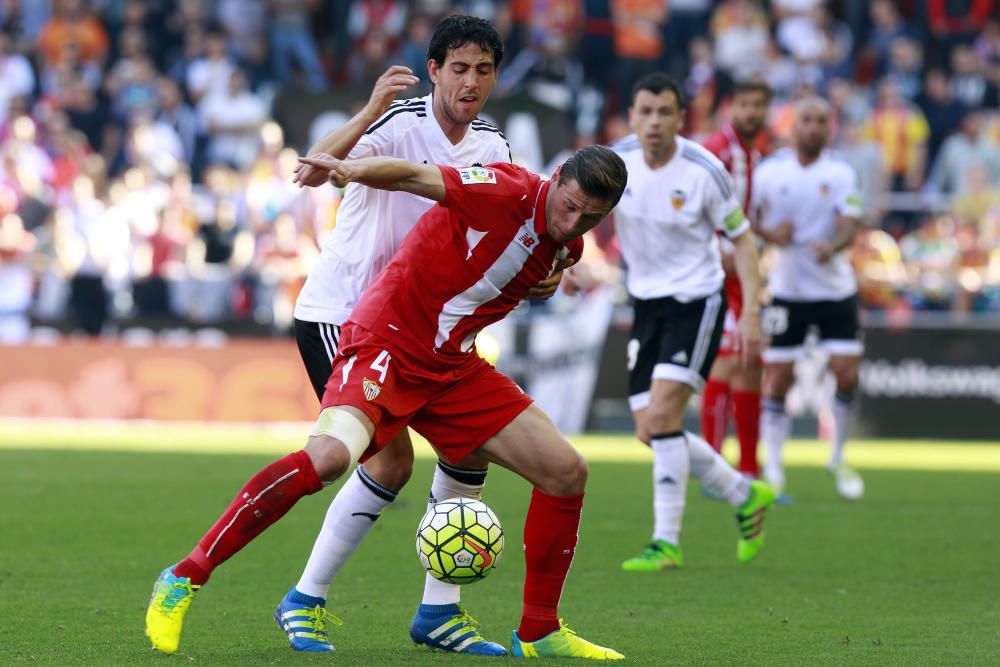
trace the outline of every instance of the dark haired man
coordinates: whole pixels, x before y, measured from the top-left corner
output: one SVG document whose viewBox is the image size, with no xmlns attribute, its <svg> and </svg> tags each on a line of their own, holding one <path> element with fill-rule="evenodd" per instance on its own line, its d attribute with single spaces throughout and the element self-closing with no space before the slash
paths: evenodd
<svg viewBox="0 0 1000 667">
<path fill-rule="evenodd" d="M 418 81 L 407 67 L 393 66 L 377 81 L 368 104 L 343 127 L 322 140 L 309 151 L 313 157 L 353 158 L 386 156 L 458 166 L 511 160 L 509 145 L 497 127 L 477 117 L 496 83 L 504 47 L 493 25 L 476 17 L 456 15 L 440 21 L 428 45 L 427 66 L 433 92 L 428 96 L 393 102 L 396 95 Z M 404 192 L 388 192 L 354 184 L 347 189 L 337 215 L 337 226 L 325 241 L 319 261 L 310 274 L 295 306 L 295 328 L 299 349 L 318 398 L 322 397 L 339 341 L 340 329 L 365 289 L 390 260 L 417 219 L 434 203 Z M 331 582 L 385 509 L 411 477 L 414 450 L 407 431 L 402 429 L 395 441 L 356 470 L 334 497 L 300 579 L 280 603 L 275 617 L 295 651 L 332 651 L 322 618 Z M 423 597 L 410 626 L 412 640 L 446 650 L 501 655 L 507 653 L 499 644 L 481 639 L 471 618 L 460 605 L 461 588 L 426 575 Z M 486 463 L 474 461 L 451 465 L 442 461 L 436 466 L 428 502 L 453 497 L 479 498 L 486 479 Z M 299 184 L 314 186 L 327 183 L 327 173 L 303 163 L 295 176 Z M 468 642 L 444 642 L 458 629 Z"/>
<path fill-rule="evenodd" d="M 683 565 L 679 539 L 688 475 L 698 478 L 706 489 L 736 506 L 740 532 L 736 555 L 743 563 L 755 557 L 763 543 L 762 521 L 775 496 L 765 483 L 746 480 L 701 438 L 683 430 L 683 416 L 692 394 L 703 387 L 718 348 L 725 310 L 723 276 L 717 232 L 725 234 L 733 243 L 736 268 L 744 293 L 744 307 L 739 326 L 744 362 L 756 363 L 760 342 L 757 244 L 724 165 L 702 146 L 676 135 L 683 124 L 684 98 L 677 85 L 663 73 L 652 73 L 636 82 L 628 119 L 635 134 L 614 145 L 629 169 L 629 186 L 615 213 L 615 225 L 627 270 L 627 290 L 635 300 L 633 335 L 628 345 L 629 397 L 639 439 L 654 450 L 654 527 L 652 543 L 640 555 L 621 564 L 626 571 L 656 571 Z"/>
<path fill-rule="evenodd" d="M 156 648 L 175 652 L 184 615 L 194 594 L 215 569 L 280 518 L 303 496 L 313 494 L 392 441 L 408 425 L 427 438 L 447 461 L 455 463 L 474 456 L 516 471 L 534 486 L 524 531 L 526 569 L 523 613 L 511 647 L 513 655 L 621 659 L 621 654 L 582 639 L 562 624 L 557 608 L 576 546 L 587 474 L 586 462 L 520 388 L 475 353 L 477 332 L 508 315 L 560 258 L 580 259 L 584 234 L 604 219 L 620 198 L 628 178 L 622 160 L 609 148 L 593 146 L 579 149 L 548 182 L 522 168 L 505 163 L 459 168 L 420 164 L 394 158 L 371 157 L 357 160 L 303 159 L 306 164 L 322 169 L 339 188 L 356 182 L 374 188 L 402 191 L 438 202 L 414 226 L 391 261 L 362 296 L 345 325 L 322 401 L 323 408 L 305 448 L 273 462 L 251 478 L 186 559 L 160 574 L 147 615 L 147 630 Z M 464 628 L 442 631 L 453 642 L 471 641 Z"/>
<path fill-rule="evenodd" d="M 746 366 L 741 364 L 738 329 L 742 308 L 742 295 L 739 279 L 734 270 L 730 243 L 724 241 L 723 258 L 726 274 L 724 286 L 728 306 L 719 351 L 702 394 L 701 409 L 702 436 L 717 451 L 721 451 L 727 432 L 729 417 L 732 413 L 740 452 L 739 471 L 756 479 L 760 474 L 757 452 L 760 428 L 762 364 L 756 363 Z M 771 138 L 765 128 L 772 92 L 766 82 L 750 80 L 735 83 L 730 96 L 730 123 L 707 139 L 703 145 L 722 161 L 733 180 L 736 195 L 744 210 L 749 213 L 753 187 L 753 170 L 771 150 Z"/>
</svg>

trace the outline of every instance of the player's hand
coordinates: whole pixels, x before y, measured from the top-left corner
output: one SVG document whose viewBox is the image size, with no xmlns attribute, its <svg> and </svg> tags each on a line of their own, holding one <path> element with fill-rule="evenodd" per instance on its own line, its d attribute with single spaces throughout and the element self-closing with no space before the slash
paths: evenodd
<svg viewBox="0 0 1000 667">
<path fill-rule="evenodd" d="M 779 246 L 787 246 L 792 243 L 794 234 L 794 228 L 791 222 L 786 221 L 780 223 L 768 233 L 772 243 Z"/>
<path fill-rule="evenodd" d="M 834 251 L 832 247 L 829 243 L 821 242 L 817 242 L 812 245 L 816 260 L 821 263 L 826 263 L 833 257 Z"/>
<path fill-rule="evenodd" d="M 355 176 L 355 170 L 349 161 L 342 161 L 328 156 L 324 158 L 317 158 L 313 157 L 305 158 L 300 157 L 299 162 L 315 169 L 320 173 L 333 185 L 338 188 L 344 188 L 349 183 L 353 181 Z"/>
<path fill-rule="evenodd" d="M 557 291 L 562 279 L 563 271 L 573 265 L 576 261 L 570 258 L 566 258 L 557 262 L 549 276 L 532 287 L 528 295 L 528 299 L 533 300 L 546 300 L 552 297 Z"/>
<path fill-rule="evenodd" d="M 364 110 L 372 120 L 376 119 L 386 112 L 399 93 L 419 82 L 419 78 L 415 76 L 410 68 L 402 65 L 394 65 L 389 68 L 377 79 L 369 100 Z"/>
<path fill-rule="evenodd" d="M 762 344 L 762 336 L 759 313 L 744 310 L 739 321 L 740 350 L 741 364 L 745 369 L 753 368 L 759 362 Z"/>
<path fill-rule="evenodd" d="M 328 175 L 326 171 L 317 168 L 310 164 L 305 163 L 300 160 L 300 164 L 298 165 L 293 173 L 292 182 L 296 184 L 300 187 L 317 187 L 324 184 L 328 181 Z M 312 159 L 331 160 L 335 159 L 327 153 L 314 153 L 308 157 Z"/>
</svg>

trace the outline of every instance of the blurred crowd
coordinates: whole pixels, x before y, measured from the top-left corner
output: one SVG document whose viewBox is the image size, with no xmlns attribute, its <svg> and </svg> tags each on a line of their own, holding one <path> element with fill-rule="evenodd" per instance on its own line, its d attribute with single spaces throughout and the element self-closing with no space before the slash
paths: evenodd
<svg viewBox="0 0 1000 667">
<path fill-rule="evenodd" d="M 1000 21 L 995 0 L 510 0 L 0 0 L 0 341 L 26 336 L 29 315 L 37 321 L 67 322 L 94 335 L 119 322 L 184 320 L 195 324 L 247 319 L 282 330 L 289 325 L 293 301 L 326 231 L 333 227 L 338 195 L 332 187 L 300 191 L 288 180 L 302 146 L 287 146 L 284 129 L 273 120 L 274 100 L 290 90 L 320 95 L 336 88 L 357 90 L 359 100 L 389 64 L 404 63 L 423 75 L 428 39 L 439 17 L 455 11 L 487 17 L 499 28 L 507 49 L 494 98 L 521 94 L 565 114 L 577 144 L 614 140 L 627 132 L 622 116 L 633 81 L 650 70 L 665 69 L 680 80 L 689 99 L 686 135 L 702 139 L 727 121 L 727 91 L 737 79 L 764 78 L 776 92 L 769 126 L 778 144 L 789 134 L 794 100 L 817 91 L 832 101 L 836 129 L 833 144 L 859 171 L 869 219 L 855 252 L 863 302 L 871 310 L 1000 311 Z M 550 159 L 528 140 L 511 141 L 516 158 L 541 171 Z"/>
</svg>

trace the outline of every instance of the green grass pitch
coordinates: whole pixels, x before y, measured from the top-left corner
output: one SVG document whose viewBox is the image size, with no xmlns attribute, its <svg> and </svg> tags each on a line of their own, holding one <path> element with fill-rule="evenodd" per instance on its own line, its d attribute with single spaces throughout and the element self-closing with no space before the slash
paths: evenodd
<svg viewBox="0 0 1000 667">
<path fill-rule="evenodd" d="M 686 564 L 683 570 L 653 574 L 622 573 L 618 564 L 646 544 L 651 526 L 650 468 L 640 447 L 628 438 L 592 436 L 583 440 L 583 450 L 604 453 L 593 458 L 579 546 L 561 606 L 567 623 L 585 637 L 623 651 L 630 665 L 1000 665 L 1000 481 L 995 463 L 1000 446 L 924 443 L 899 459 L 899 469 L 875 465 L 864 468 L 867 496 L 853 505 L 837 499 L 829 476 L 804 456 L 805 464 L 788 470 L 795 505 L 777 508 L 769 522 L 767 547 L 753 564 L 742 565 L 735 559 L 736 526 L 728 506 L 703 498 L 692 482 L 683 536 Z M 346 623 L 332 632 L 335 655 L 305 656 L 291 652 L 272 618 L 274 605 L 297 578 L 334 489 L 303 500 L 290 514 L 218 571 L 193 604 L 177 656 L 153 654 L 143 633 L 143 615 L 152 583 L 159 570 L 185 554 L 249 475 L 274 458 L 272 453 L 213 453 L 128 451 L 145 447 L 167 450 L 153 426 L 107 438 L 119 451 L 91 451 L 72 437 L 47 441 L 47 449 L 34 448 L 39 434 L 0 434 L 0 664 L 317 664 L 370 665 L 509 664 L 513 659 L 474 659 L 412 647 L 406 629 L 422 590 L 423 573 L 414 551 L 414 530 L 423 512 L 433 461 L 420 456 L 411 483 L 376 524 L 368 539 L 337 579 L 328 607 Z M 488 579 L 466 588 L 462 597 L 488 637 L 507 645 L 519 615 L 523 562 L 519 547 L 530 487 L 514 475 L 496 468 L 489 476 L 484 497 L 506 527 L 507 547 L 498 569 Z M 912 451 L 950 451 L 966 462 L 942 473 L 914 463 Z M 225 444 L 226 434 L 190 435 Z"/>
</svg>

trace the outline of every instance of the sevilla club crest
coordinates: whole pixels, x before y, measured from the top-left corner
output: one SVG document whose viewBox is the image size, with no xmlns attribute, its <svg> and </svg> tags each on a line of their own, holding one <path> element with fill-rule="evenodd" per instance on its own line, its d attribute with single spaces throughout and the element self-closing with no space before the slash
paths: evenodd
<svg viewBox="0 0 1000 667">
<path fill-rule="evenodd" d="M 363 389 L 366 400 L 371 401 L 378 397 L 382 387 L 377 383 L 367 378 L 363 378 Z"/>
</svg>

